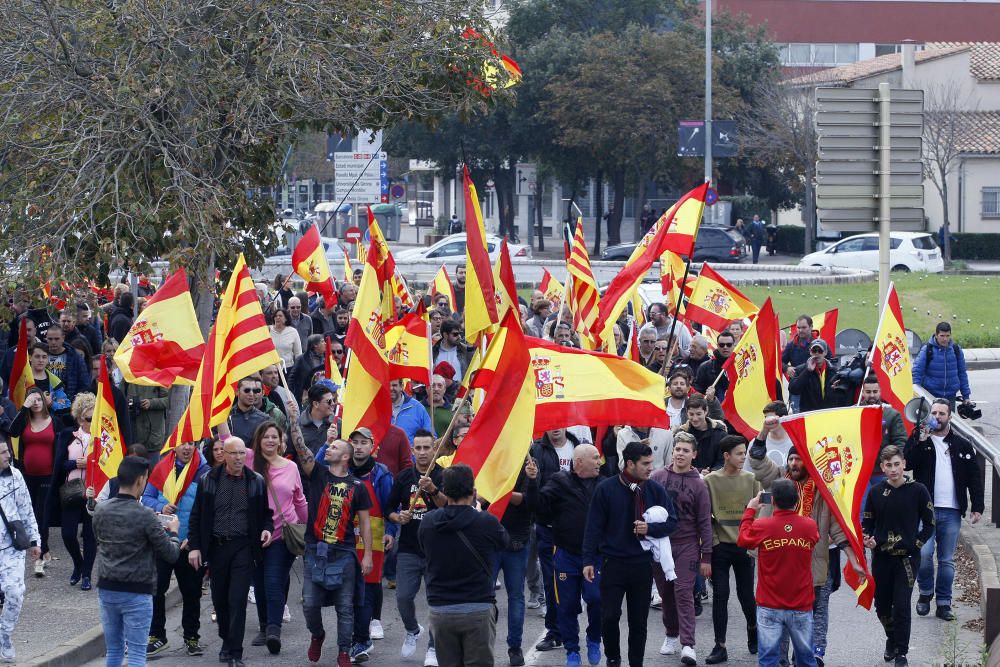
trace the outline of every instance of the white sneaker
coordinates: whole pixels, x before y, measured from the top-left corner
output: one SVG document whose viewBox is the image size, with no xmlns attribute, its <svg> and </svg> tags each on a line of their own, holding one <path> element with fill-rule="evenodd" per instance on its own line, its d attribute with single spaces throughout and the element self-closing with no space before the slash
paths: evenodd
<svg viewBox="0 0 1000 667">
<path fill-rule="evenodd" d="M 697 663 L 696 654 L 694 648 L 690 646 L 683 646 L 681 652 L 681 660 L 682 664 L 687 665 L 696 665 Z"/>
<path fill-rule="evenodd" d="M 436 649 L 432 647 L 429 647 L 425 655 L 424 662 L 424 667 L 438 667 L 438 662 L 436 654 Z"/>
<path fill-rule="evenodd" d="M 45 567 L 47 563 L 44 558 L 40 558 L 35 561 L 34 566 L 34 575 L 40 578 L 45 576 Z"/>
<path fill-rule="evenodd" d="M 412 657 L 416 650 L 418 641 L 424 632 L 423 626 L 418 626 L 418 631 L 415 633 L 411 633 L 407 632 L 401 649 L 401 656 L 404 658 Z"/>
<path fill-rule="evenodd" d="M 659 651 L 661 655 L 673 655 L 677 654 L 680 648 L 679 637 L 674 637 L 666 636 Z"/>
<path fill-rule="evenodd" d="M 662 608 L 662 600 L 657 590 L 655 588 L 652 590 L 652 594 L 650 606 L 655 609 L 659 609 Z"/>
<path fill-rule="evenodd" d="M 384 639 L 384 630 L 379 619 L 373 619 L 370 623 L 369 629 L 370 639 L 375 640 L 380 640 Z"/>
<path fill-rule="evenodd" d="M 255 591 L 253 586 L 252 585 L 249 589 L 248 598 L 248 602 L 251 604 L 256 604 Z"/>
<path fill-rule="evenodd" d="M 291 615 L 290 610 L 287 604 L 284 607 L 282 618 L 283 622 L 290 622 L 292 619 Z"/>
</svg>

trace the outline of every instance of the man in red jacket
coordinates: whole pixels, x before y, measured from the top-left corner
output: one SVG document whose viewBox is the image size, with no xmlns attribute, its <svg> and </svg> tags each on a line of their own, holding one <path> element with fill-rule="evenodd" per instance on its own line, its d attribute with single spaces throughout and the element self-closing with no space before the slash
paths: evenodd
<svg viewBox="0 0 1000 667">
<path fill-rule="evenodd" d="M 813 624 L 812 609 L 814 598 L 812 575 L 812 552 L 819 539 L 817 524 L 812 518 L 798 515 L 794 510 L 798 502 L 797 486 L 790 480 L 780 479 L 772 482 L 771 493 L 775 510 L 772 516 L 756 520 L 756 513 L 762 502 L 762 493 L 751 499 L 741 521 L 737 546 L 758 550 L 758 583 L 756 595 L 759 651 L 758 658 L 760 667 L 776 667 L 779 663 L 779 644 L 783 630 L 788 630 L 794 649 L 796 667 L 816 667 L 812 648 Z"/>
</svg>

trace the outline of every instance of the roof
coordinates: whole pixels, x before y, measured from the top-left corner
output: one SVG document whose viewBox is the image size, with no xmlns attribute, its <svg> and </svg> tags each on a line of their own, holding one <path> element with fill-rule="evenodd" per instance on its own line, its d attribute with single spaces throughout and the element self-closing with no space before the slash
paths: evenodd
<svg viewBox="0 0 1000 667">
<path fill-rule="evenodd" d="M 834 85 L 847 86 L 860 80 L 902 69 L 902 55 L 898 53 L 880 56 L 838 67 L 826 69 L 789 79 L 784 82 L 787 86 L 804 87 L 822 85 Z M 933 45 L 915 53 L 914 57 L 917 64 L 963 52 L 973 47 L 968 43 L 941 46 Z M 991 43 L 990 46 L 1000 51 L 1000 44 Z M 996 61 L 993 66 L 1000 68 L 1000 61 Z"/>
<path fill-rule="evenodd" d="M 992 155 L 1000 155 L 1000 111 L 976 111 L 972 112 L 950 112 L 957 114 L 958 124 L 955 141 L 960 153 L 966 153 Z"/>
</svg>

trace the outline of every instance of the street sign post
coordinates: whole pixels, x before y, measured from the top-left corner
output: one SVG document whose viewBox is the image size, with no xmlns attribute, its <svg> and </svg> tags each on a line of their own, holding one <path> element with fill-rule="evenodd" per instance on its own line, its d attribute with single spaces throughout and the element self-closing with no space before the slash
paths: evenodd
<svg viewBox="0 0 1000 667">
<path fill-rule="evenodd" d="M 387 156 L 384 152 L 375 154 L 360 152 L 351 153 L 338 151 L 334 156 L 335 178 L 335 200 L 356 204 L 369 204 L 381 202 L 384 193 L 388 197 Z"/>
<path fill-rule="evenodd" d="M 698 157 L 705 156 L 705 150 L 706 122 L 701 120 L 685 120 L 679 122 L 678 133 L 678 157 Z M 736 157 L 738 150 L 738 146 L 736 142 L 736 122 L 731 120 L 713 120 L 710 131 L 712 135 L 711 150 L 711 155 L 716 158 L 723 157 Z"/>
</svg>

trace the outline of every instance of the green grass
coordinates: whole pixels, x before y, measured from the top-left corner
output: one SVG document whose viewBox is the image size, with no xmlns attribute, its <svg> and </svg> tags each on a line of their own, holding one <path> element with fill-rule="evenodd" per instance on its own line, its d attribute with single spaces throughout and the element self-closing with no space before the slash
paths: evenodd
<svg viewBox="0 0 1000 667">
<path fill-rule="evenodd" d="M 1000 319 L 997 308 L 1000 278 L 985 276 L 939 275 L 910 273 L 892 275 L 900 297 L 905 327 L 913 330 L 926 342 L 938 321 L 946 320 L 952 323 L 954 337 L 964 348 L 1000 347 Z M 874 336 L 878 315 L 878 284 L 874 281 L 860 284 L 783 287 L 750 287 L 742 288 L 749 298 L 760 304 L 770 295 L 782 325 L 790 324 L 798 314 L 814 315 L 833 308 L 839 308 L 838 329 L 855 328 Z"/>
</svg>

